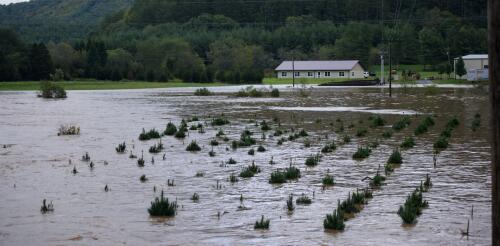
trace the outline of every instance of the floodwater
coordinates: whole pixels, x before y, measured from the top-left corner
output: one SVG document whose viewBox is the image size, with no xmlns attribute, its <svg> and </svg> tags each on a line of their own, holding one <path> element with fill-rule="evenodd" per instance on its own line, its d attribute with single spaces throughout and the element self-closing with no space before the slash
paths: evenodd
<svg viewBox="0 0 500 246">
<path fill-rule="evenodd" d="M 194 97 L 191 89 L 132 90 L 128 91 L 70 91 L 66 100 L 44 100 L 36 97 L 34 92 L 0 92 L 0 245 L 333 245 L 491 245 L 490 151 L 487 126 L 489 113 L 487 92 L 474 88 L 396 89 L 392 100 L 384 88 L 316 88 L 308 90 L 309 98 L 282 87 L 281 98 L 233 98 L 230 93 L 239 87 L 213 88 L 218 92 L 214 97 Z M 416 147 L 403 151 L 404 164 L 389 176 L 381 189 L 374 191 L 374 196 L 359 214 L 346 222 L 345 231 L 336 233 L 324 232 L 323 219 L 337 207 L 337 201 L 345 199 L 348 193 L 367 186 L 363 178 L 374 174 L 406 136 L 412 135 L 423 114 L 435 114 L 437 124 L 427 133 L 416 138 Z M 156 154 L 153 165 L 148 150 L 157 140 L 141 142 L 136 139 L 143 128 L 163 130 L 169 121 L 176 123 L 195 115 L 204 121 L 223 112 L 232 123 L 222 127 L 206 127 L 204 135 L 192 130 L 184 141 L 163 136 L 166 160 L 162 160 L 162 154 Z M 403 226 L 396 210 L 429 173 L 435 186 L 423 196 L 429 203 L 415 226 Z M 215 147 L 216 157 L 209 157 L 209 142 L 220 128 L 232 139 L 238 139 L 241 132 L 247 128 L 254 132 L 254 137 L 269 151 L 251 156 L 247 154 L 249 148 L 231 149 L 229 142 Z M 273 118 L 279 118 L 283 130 L 304 128 L 308 131 L 311 147 L 305 148 L 303 139 L 277 146 L 278 136 L 261 140 L 262 133 L 253 121 L 266 120 L 276 130 Z M 168 198 L 177 200 L 180 206 L 174 218 L 161 220 L 150 217 L 146 209 L 162 188 Z M 450 140 L 450 147 L 439 155 L 437 166 L 433 167 L 432 145 L 448 120 L 455 115 L 461 123 Z M 338 142 L 344 133 L 352 135 L 352 143 L 339 146 L 333 153 L 325 154 L 317 166 L 308 169 L 304 164 L 305 157 L 319 152 L 325 143 L 334 139 Z M 278 168 L 287 167 L 291 161 L 301 170 L 302 178 L 280 185 L 269 184 L 270 173 Z M 381 139 L 381 133 L 404 114 L 413 117 L 410 127 L 393 135 L 391 139 Z M 254 177 L 232 184 L 227 180 L 231 173 L 237 174 L 253 161 L 263 170 Z M 380 144 L 366 160 L 356 161 L 351 158 L 358 145 L 378 139 Z M 141 168 L 126 154 L 116 154 L 115 147 L 124 140 L 137 156 L 143 149 L 147 166 Z M 292 215 L 287 212 L 285 206 L 288 195 L 293 193 L 296 197 L 304 193 L 314 199 L 310 206 L 297 205 Z M 81 136 L 56 136 L 61 124 L 75 124 L 81 127 Z M 389 123 L 384 127 L 370 129 L 368 116 L 381 115 Z M 263 215 L 271 220 L 269 231 L 254 230 L 253 225 Z M 323 191 L 321 181 L 328 171 L 335 177 L 336 185 Z M 54 203 L 55 212 L 46 214 L 39 213 L 43 198 Z M 185 147 L 192 140 L 197 140 L 203 150 L 197 153 L 186 152 Z M 469 128 L 475 113 L 481 113 L 481 127 L 475 132 Z M 92 171 L 80 158 L 85 152 L 89 153 L 95 165 Z M 337 118 L 344 121 L 346 132 L 338 135 L 333 132 L 338 125 Z M 360 127 L 368 129 L 368 136 L 361 138 L 353 136 Z M 470 219 L 470 237 L 461 237 L 461 231 L 465 229 Z M 239 163 L 233 165 L 220 165 L 231 157 Z M 190 201 L 194 191 L 200 195 L 199 202 Z M 150 179 L 144 184 L 138 180 L 143 173 Z M 175 187 L 167 186 L 168 179 L 175 180 Z M 194 177 L 198 171 L 204 171 L 204 177 Z M 239 209 L 241 193 L 245 209 Z M 79 174 L 71 174 L 74 165 Z M 217 180 L 223 189 L 216 189 Z M 276 164 L 269 165 L 271 156 Z M 106 184 L 110 192 L 103 191 Z"/>
</svg>

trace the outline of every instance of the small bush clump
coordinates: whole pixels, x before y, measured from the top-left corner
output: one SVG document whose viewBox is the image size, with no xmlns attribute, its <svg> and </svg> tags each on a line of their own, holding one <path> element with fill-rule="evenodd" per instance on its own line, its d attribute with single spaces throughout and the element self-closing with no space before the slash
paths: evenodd
<svg viewBox="0 0 500 246">
<path fill-rule="evenodd" d="M 115 149 L 117 153 L 124 153 L 126 149 L 126 143 L 124 142 L 120 144 L 115 148 Z"/>
<path fill-rule="evenodd" d="M 235 160 L 231 157 L 228 161 L 227 164 L 237 164 L 237 161 Z"/>
<path fill-rule="evenodd" d="M 80 127 L 73 125 L 61 125 L 58 130 L 58 136 L 69 135 L 80 135 Z"/>
<path fill-rule="evenodd" d="M 186 151 L 194 152 L 199 151 L 201 151 L 201 146 L 200 148 L 196 141 L 193 140 L 186 148 Z"/>
<path fill-rule="evenodd" d="M 43 81 L 40 85 L 40 92 L 38 96 L 43 98 L 50 99 L 54 98 L 59 99 L 67 98 L 67 94 L 63 87 L 54 83 L 47 81 Z"/>
<path fill-rule="evenodd" d="M 353 159 L 364 159 L 368 157 L 371 153 L 372 150 L 368 147 L 364 147 L 360 146 L 362 147 L 358 147 L 357 151 L 352 155 Z"/>
<path fill-rule="evenodd" d="M 410 117 L 406 116 L 403 116 L 403 117 L 392 125 L 392 128 L 396 131 L 400 131 L 404 129 L 410 125 L 411 124 L 411 120 Z"/>
<path fill-rule="evenodd" d="M 444 149 L 448 148 L 449 142 L 448 143 L 448 138 L 442 136 L 440 137 L 439 137 L 437 141 L 433 144 L 434 149 L 440 150 L 444 150 Z"/>
<path fill-rule="evenodd" d="M 333 152 L 336 148 L 335 142 L 333 140 L 331 143 L 327 143 L 322 149 L 321 152 L 324 153 L 329 153 Z"/>
<path fill-rule="evenodd" d="M 248 166 L 240 173 L 240 177 L 244 178 L 248 178 L 252 177 L 256 174 L 261 172 L 260 168 L 254 163 L 251 164 L 253 165 Z"/>
<path fill-rule="evenodd" d="M 376 117 L 373 117 L 371 125 L 371 127 L 376 128 L 374 127 L 384 126 L 385 124 L 385 120 L 381 117 L 377 115 Z"/>
<path fill-rule="evenodd" d="M 169 202 L 168 198 L 164 198 L 164 194 L 162 189 L 160 197 L 156 197 L 154 201 L 152 202 L 150 207 L 148 210 L 150 216 L 154 216 L 171 217 L 175 216 L 177 208 L 177 202 Z"/>
<path fill-rule="evenodd" d="M 221 116 L 213 119 L 211 123 L 214 126 L 221 126 L 226 125 L 230 123 L 229 120 L 227 120 L 222 114 Z"/>
<path fill-rule="evenodd" d="M 308 166 L 315 166 L 320 162 L 321 156 L 318 154 L 314 155 L 312 155 L 308 157 L 307 158 L 305 162 L 305 165 Z"/>
<path fill-rule="evenodd" d="M 159 133 L 155 129 L 151 129 L 147 133 L 143 127 L 142 132 L 139 137 L 139 140 L 144 141 L 152 139 L 156 139 L 161 137 Z"/>
<path fill-rule="evenodd" d="M 166 128 L 164 132 L 164 135 L 171 136 L 175 135 L 177 132 L 177 127 L 172 122 L 168 122 Z"/>
<path fill-rule="evenodd" d="M 324 224 L 324 229 L 334 230 L 343 231 L 345 227 L 344 220 L 344 214 L 342 211 L 335 209 L 332 214 L 327 214 L 323 224 Z"/>
<path fill-rule="evenodd" d="M 257 149 L 258 152 L 264 152 L 267 150 L 261 145 L 259 145 Z"/>
<path fill-rule="evenodd" d="M 393 133 L 391 130 L 387 130 L 382 133 L 382 136 L 384 139 L 388 139 L 392 137 Z"/>
<path fill-rule="evenodd" d="M 402 148 L 411 148 L 415 146 L 415 141 L 413 137 L 408 137 L 407 139 L 406 137 L 400 146 Z"/>
<path fill-rule="evenodd" d="M 366 129 L 358 129 L 356 135 L 358 137 L 365 137 L 368 132 Z"/>
<path fill-rule="evenodd" d="M 397 149 L 393 151 L 387 162 L 389 164 L 402 164 L 403 160 L 401 153 L 398 149 Z"/>
<path fill-rule="evenodd" d="M 264 217 L 264 216 L 263 214 L 260 221 L 256 221 L 254 227 L 254 229 L 269 229 L 270 220 L 269 219 L 265 220 Z"/>
<path fill-rule="evenodd" d="M 407 198 L 404 204 L 405 205 L 400 206 L 399 211 L 398 209 L 398 214 L 402 219 L 405 224 L 413 224 L 416 222 L 416 218 L 421 214 L 422 209 L 427 208 L 428 206 L 428 202 L 424 200 L 423 199 L 422 193 L 423 192 L 418 189 L 417 189 L 411 193 Z"/>
<path fill-rule="evenodd" d="M 213 93 L 209 90 L 206 88 L 198 88 L 194 93 L 195 96 L 211 96 Z"/>
<path fill-rule="evenodd" d="M 332 176 L 329 174 L 327 174 L 322 180 L 322 184 L 325 186 L 331 186 L 335 184 L 333 176 Z"/>
<path fill-rule="evenodd" d="M 298 198 L 297 197 L 296 204 L 300 204 L 307 205 L 312 203 L 312 200 L 307 196 L 303 194 Z"/>
</svg>

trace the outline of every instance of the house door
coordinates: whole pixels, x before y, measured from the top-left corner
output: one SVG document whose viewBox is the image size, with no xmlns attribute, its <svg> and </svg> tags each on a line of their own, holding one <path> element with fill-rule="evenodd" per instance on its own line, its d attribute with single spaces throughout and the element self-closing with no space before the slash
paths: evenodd
<svg viewBox="0 0 500 246">
<path fill-rule="evenodd" d="M 317 72 L 317 78 L 320 78 L 321 74 L 321 72 Z"/>
</svg>

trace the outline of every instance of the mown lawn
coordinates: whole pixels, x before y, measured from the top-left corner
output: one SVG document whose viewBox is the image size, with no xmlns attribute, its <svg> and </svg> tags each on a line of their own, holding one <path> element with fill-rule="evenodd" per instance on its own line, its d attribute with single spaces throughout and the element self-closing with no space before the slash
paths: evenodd
<svg viewBox="0 0 500 246">
<path fill-rule="evenodd" d="M 186 87 L 199 87 L 222 86 L 227 84 L 219 83 L 195 83 L 173 82 L 154 82 L 132 81 L 128 82 L 104 81 L 96 81 L 91 80 L 87 81 L 72 81 L 54 82 L 57 84 L 61 85 L 67 90 L 105 90 L 128 89 L 138 89 L 161 88 Z M 39 90 L 40 84 L 38 81 L 24 81 L 20 82 L 0 82 L 0 90 L 11 90 L 20 91 Z"/>
</svg>

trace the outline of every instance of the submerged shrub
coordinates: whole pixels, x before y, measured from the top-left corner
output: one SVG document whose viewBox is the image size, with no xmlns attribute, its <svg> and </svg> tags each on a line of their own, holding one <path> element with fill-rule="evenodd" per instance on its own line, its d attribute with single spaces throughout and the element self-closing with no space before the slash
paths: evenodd
<svg viewBox="0 0 500 246">
<path fill-rule="evenodd" d="M 193 140 L 187 147 L 186 150 L 192 152 L 201 151 L 201 149 L 197 143 L 197 142 Z"/>
<path fill-rule="evenodd" d="M 185 132 L 186 131 L 182 130 L 179 129 L 174 135 L 175 138 L 180 139 L 184 139 L 186 136 Z"/>
<path fill-rule="evenodd" d="M 168 198 L 164 198 L 164 194 L 162 189 L 160 197 L 156 197 L 154 201 L 152 202 L 150 207 L 148 210 L 150 216 L 156 216 L 171 217 L 175 216 L 177 207 L 177 202 L 169 202 Z"/>
<path fill-rule="evenodd" d="M 335 184 L 333 176 L 329 175 L 328 173 L 322 180 L 322 184 L 326 186 L 330 186 Z"/>
<path fill-rule="evenodd" d="M 413 137 L 408 137 L 406 138 L 405 138 L 403 142 L 400 146 L 402 148 L 411 148 L 415 146 L 415 141 Z"/>
<path fill-rule="evenodd" d="M 286 203 L 287 209 L 290 212 L 294 210 L 295 208 L 293 201 L 293 196 L 291 193 L 288 198 Z"/>
<path fill-rule="evenodd" d="M 219 144 L 219 143 L 216 139 L 212 139 L 209 144 L 212 146 L 218 146 Z"/>
<path fill-rule="evenodd" d="M 67 98 L 67 94 L 63 87 L 54 83 L 48 81 L 44 81 L 40 83 L 40 91 L 38 95 L 40 97 L 48 99 L 56 98 L 57 99 Z"/>
<path fill-rule="evenodd" d="M 361 147 L 363 146 L 359 147 L 358 147 L 357 151 L 352 155 L 353 159 L 363 159 L 368 158 L 371 153 L 371 149 L 367 147 Z"/>
<path fill-rule="evenodd" d="M 344 215 L 342 211 L 335 209 L 332 214 L 327 214 L 323 224 L 324 225 L 324 229 L 329 229 L 334 230 L 343 231 L 345 227 L 344 220 Z"/>
<path fill-rule="evenodd" d="M 270 220 L 269 219 L 265 220 L 264 217 L 264 216 L 263 214 L 260 221 L 256 221 L 254 227 L 254 229 L 269 229 Z"/>
<path fill-rule="evenodd" d="M 481 115 L 478 113 L 476 113 L 473 120 L 471 124 L 471 128 L 474 132 L 475 131 L 480 127 L 481 123 Z"/>
<path fill-rule="evenodd" d="M 168 122 L 166 128 L 164 132 L 164 135 L 171 136 L 172 136 L 177 133 L 177 127 L 172 122 Z"/>
<path fill-rule="evenodd" d="M 417 189 L 411 193 L 407 198 L 404 204 L 405 205 L 400 206 L 399 211 L 398 209 L 398 214 L 402 219 L 405 224 L 412 224 L 416 222 L 416 218 L 421 214 L 422 209 L 423 209 L 429 206 L 428 205 L 427 201 L 423 200 L 422 192 L 418 189 Z"/>
<path fill-rule="evenodd" d="M 239 181 L 237 177 L 238 176 L 233 175 L 235 174 L 230 174 L 229 179 L 230 182 L 233 183 L 238 182 Z"/>
<path fill-rule="evenodd" d="M 222 126 L 230 123 L 229 120 L 228 120 L 221 115 L 222 116 L 213 119 L 211 124 L 214 126 Z"/>
<path fill-rule="evenodd" d="M 303 194 L 298 198 L 297 197 L 296 204 L 302 204 L 307 205 L 312 203 L 312 200 L 307 196 Z"/>
<path fill-rule="evenodd" d="M 400 131 L 404 129 L 410 125 L 411 124 L 411 120 L 410 117 L 406 116 L 403 116 L 403 117 L 392 125 L 392 128 L 397 131 Z"/>
<path fill-rule="evenodd" d="M 154 128 L 146 132 L 144 128 L 143 127 L 142 132 L 139 137 L 139 140 L 144 141 L 152 139 L 156 139 L 161 137 L 159 133 Z"/>
<path fill-rule="evenodd" d="M 267 131 L 271 130 L 271 128 L 264 119 L 261 123 L 261 130 L 263 131 Z"/>
<path fill-rule="evenodd" d="M 286 181 L 286 177 L 285 173 L 278 170 L 277 170 L 273 172 L 272 171 L 271 176 L 269 182 L 270 183 L 278 184 L 285 183 Z"/>
<path fill-rule="evenodd" d="M 356 135 L 358 137 L 362 137 L 367 136 L 365 135 L 369 132 L 365 129 L 358 129 Z"/>
<path fill-rule="evenodd" d="M 228 161 L 227 163 L 230 164 L 237 164 L 237 161 L 235 160 L 231 157 Z"/>
<path fill-rule="evenodd" d="M 252 177 L 256 174 L 261 172 L 260 168 L 254 163 L 251 164 L 253 165 L 248 166 L 240 173 L 240 177 L 244 178 L 248 178 Z"/>
<path fill-rule="evenodd" d="M 324 153 L 328 153 L 333 152 L 336 148 L 335 142 L 333 140 L 331 143 L 327 143 L 322 149 L 321 152 Z"/>
<path fill-rule="evenodd" d="M 124 153 L 126 149 L 126 143 L 124 142 L 120 144 L 115 148 L 115 149 L 117 153 Z"/>
<path fill-rule="evenodd" d="M 43 214 L 47 213 L 52 212 L 54 211 L 54 207 L 52 201 L 48 204 L 46 203 L 46 199 L 43 199 L 41 208 L 40 210 L 42 214 Z"/>
<path fill-rule="evenodd" d="M 385 120 L 381 117 L 377 115 L 377 116 L 372 119 L 372 123 L 371 126 L 374 127 L 384 126 L 385 124 Z"/>
<path fill-rule="evenodd" d="M 387 130 L 382 133 L 382 137 L 386 139 L 391 138 L 393 134 L 393 132 L 389 130 Z"/>
<path fill-rule="evenodd" d="M 454 129 L 455 128 L 459 125 L 459 120 L 455 117 L 450 120 L 448 122 L 446 126 L 447 127 Z"/>
<path fill-rule="evenodd" d="M 206 88 L 198 88 L 194 93 L 195 96 L 211 96 L 213 93 L 209 90 Z"/>
<path fill-rule="evenodd" d="M 296 179 L 300 178 L 300 170 L 294 166 L 292 166 L 291 163 L 289 167 L 285 169 L 285 175 L 286 179 Z"/>
<path fill-rule="evenodd" d="M 439 137 L 437 141 L 435 142 L 433 146 L 435 150 L 436 149 L 439 150 L 443 150 L 447 148 L 449 144 L 448 139 L 449 138 L 444 137 L 440 136 L 442 137 Z"/>
<path fill-rule="evenodd" d="M 270 95 L 272 96 L 270 97 L 280 97 L 280 93 L 279 89 L 275 88 L 274 87 L 271 91 Z"/>
<path fill-rule="evenodd" d="M 241 134 L 240 139 L 240 140 L 241 141 L 237 142 L 237 147 L 248 147 L 252 145 L 256 144 L 256 140 L 251 137 L 252 135 L 252 133 L 250 131 L 246 130 Z"/>
<path fill-rule="evenodd" d="M 161 152 L 164 148 L 164 147 L 162 143 L 160 138 L 160 142 L 154 145 L 149 148 L 149 153 L 157 153 Z"/>
<path fill-rule="evenodd" d="M 257 149 L 258 152 L 264 152 L 267 150 L 261 145 L 259 145 Z"/>
<path fill-rule="evenodd" d="M 305 162 L 305 165 L 308 166 L 315 166 L 320 162 L 321 156 L 318 154 L 314 155 L 312 155 L 308 157 L 307 158 Z"/>
<path fill-rule="evenodd" d="M 427 132 L 429 127 L 436 125 L 435 124 L 434 119 L 430 116 L 426 116 L 424 119 L 415 130 L 415 132 L 414 132 L 416 136 L 420 135 Z"/>
<path fill-rule="evenodd" d="M 393 151 L 387 162 L 389 164 L 402 164 L 403 160 L 401 153 L 398 149 L 397 149 Z"/>
<path fill-rule="evenodd" d="M 254 155 L 255 154 L 255 150 L 253 148 L 249 150 L 248 153 L 250 155 Z"/>
<path fill-rule="evenodd" d="M 343 143 L 346 144 L 347 144 L 351 142 L 351 139 L 349 135 L 344 135 L 343 138 Z"/>
<path fill-rule="evenodd" d="M 380 187 L 386 179 L 386 177 L 380 175 L 378 170 L 376 174 L 371 181 L 370 185 L 376 187 Z"/>
<path fill-rule="evenodd" d="M 58 136 L 69 135 L 80 135 L 80 127 L 73 125 L 61 125 L 58 130 Z"/>
</svg>

